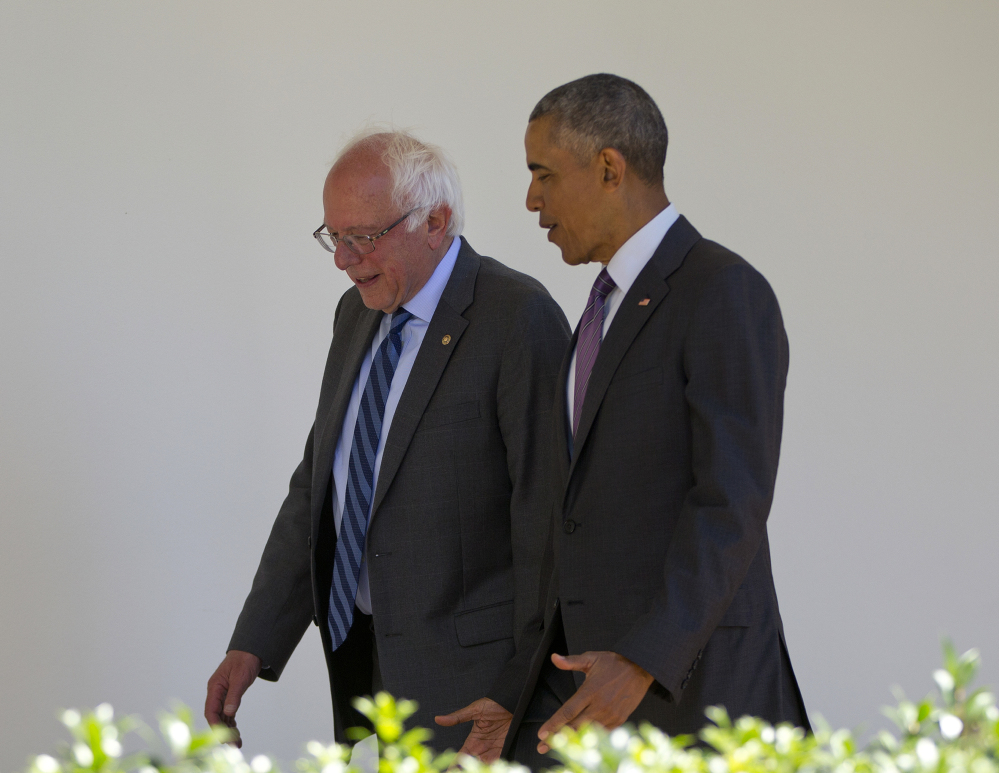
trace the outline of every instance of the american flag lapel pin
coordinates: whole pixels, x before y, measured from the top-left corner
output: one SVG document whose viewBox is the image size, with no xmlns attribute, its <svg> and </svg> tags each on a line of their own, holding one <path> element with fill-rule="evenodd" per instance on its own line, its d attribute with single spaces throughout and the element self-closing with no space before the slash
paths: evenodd
<svg viewBox="0 0 999 773">
<path fill-rule="evenodd" d="M 647 297 L 639 301 L 638 305 L 641 306 L 647 306 L 650 302 L 650 298 Z"/>
</svg>

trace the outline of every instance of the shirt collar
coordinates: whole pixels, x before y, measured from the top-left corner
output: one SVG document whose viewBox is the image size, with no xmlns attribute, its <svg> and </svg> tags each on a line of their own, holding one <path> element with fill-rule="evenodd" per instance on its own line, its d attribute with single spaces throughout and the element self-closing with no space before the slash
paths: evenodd
<svg viewBox="0 0 999 773">
<path fill-rule="evenodd" d="M 626 295 L 637 277 L 650 259 L 670 228 L 680 216 L 673 203 L 669 205 L 629 238 L 614 255 L 607 265 L 607 270 L 617 287 Z"/>
<path fill-rule="evenodd" d="M 450 246 L 438 264 L 430 278 L 414 297 L 402 306 L 415 317 L 429 323 L 434 313 L 453 270 L 461 244 L 460 236 L 454 236 Z"/>
</svg>

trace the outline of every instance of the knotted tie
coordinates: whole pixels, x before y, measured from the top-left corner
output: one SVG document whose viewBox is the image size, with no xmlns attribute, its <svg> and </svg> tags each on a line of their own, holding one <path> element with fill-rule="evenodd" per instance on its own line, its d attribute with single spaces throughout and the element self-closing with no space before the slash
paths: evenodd
<svg viewBox="0 0 999 773">
<path fill-rule="evenodd" d="M 402 329 L 413 315 L 400 307 L 393 314 L 389 333 L 379 347 L 372 361 L 368 378 L 360 402 L 349 459 L 347 483 L 339 533 L 336 546 L 328 616 L 328 622 L 334 651 L 344 642 L 352 624 L 358 580 L 364 552 L 365 538 L 373 496 L 374 469 L 386 403 L 393 376 L 402 350 Z"/>
<path fill-rule="evenodd" d="M 576 353 L 573 412 L 572 423 L 573 438 L 577 432 L 588 383 L 601 343 L 605 301 L 607 295 L 617 286 L 605 267 L 597 277 L 590 292 L 587 305 L 581 318 Z"/>
</svg>

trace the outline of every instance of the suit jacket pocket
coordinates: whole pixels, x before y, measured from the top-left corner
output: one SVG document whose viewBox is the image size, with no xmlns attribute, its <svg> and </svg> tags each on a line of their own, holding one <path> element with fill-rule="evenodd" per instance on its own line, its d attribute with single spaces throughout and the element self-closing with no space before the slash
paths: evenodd
<svg viewBox="0 0 999 773">
<path fill-rule="evenodd" d="M 469 401 L 453 405 L 426 411 L 422 417 L 421 428 L 430 428 L 478 418 L 480 414 L 478 401 Z"/>
<path fill-rule="evenodd" d="M 661 365 L 635 372 L 618 373 L 612 380 L 609 388 L 614 389 L 616 394 L 627 393 L 663 383 L 663 369 Z"/>
<path fill-rule="evenodd" d="M 492 642 L 513 637 L 513 600 L 454 614 L 454 620 L 458 641 L 461 646 L 470 646 Z"/>
<path fill-rule="evenodd" d="M 737 592 L 732 602 L 719 623 L 717 627 L 750 627 L 755 621 L 755 611 L 753 601 L 746 589 L 740 588 Z"/>
</svg>

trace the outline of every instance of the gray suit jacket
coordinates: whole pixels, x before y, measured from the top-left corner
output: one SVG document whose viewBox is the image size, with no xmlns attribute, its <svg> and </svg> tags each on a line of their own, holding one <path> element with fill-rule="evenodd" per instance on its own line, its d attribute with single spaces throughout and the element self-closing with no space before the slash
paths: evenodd
<svg viewBox="0 0 999 773">
<path fill-rule="evenodd" d="M 772 575 L 766 525 L 777 473 L 789 349 L 777 300 L 765 279 L 739 256 L 704 238 L 682 216 L 668 233 L 623 300 L 595 360 L 573 449 L 566 408 L 567 356 L 559 379 L 553 445 L 557 478 L 546 561 L 547 601 L 522 639 L 524 645 L 489 694 L 500 703 L 522 714 L 549 646 L 544 637 L 560 614 L 570 655 L 598 649 L 618 652 L 649 671 L 657 681 L 631 718 L 650 721 L 672 734 L 694 732 L 704 724 L 704 707 L 722 704 L 735 716 L 750 713 L 775 721 L 807 722 L 787 653 Z"/>
<path fill-rule="evenodd" d="M 465 239 L 399 403 L 386 442 L 367 535 L 367 556 L 377 657 L 385 690 L 421 704 L 413 722 L 435 729 L 433 718 L 484 695 L 515 650 L 515 631 L 522 630 L 538 606 L 538 568 L 548 525 L 547 493 L 552 485 L 547 442 L 558 369 L 570 334 L 563 313 L 540 283 L 472 250 Z M 331 466 L 346 409 L 363 356 L 368 351 L 383 313 L 367 309 L 354 287 L 340 301 L 314 425 L 286 499 L 278 515 L 229 647 L 257 654 L 267 666 L 261 677 L 276 680 L 311 620 L 320 625 L 331 673 L 337 739 L 343 740 L 344 723 L 353 724 L 337 679 L 353 667 L 350 657 L 331 657 L 326 621 L 335 536 L 330 502 Z M 435 730 L 437 748 L 460 747 L 468 727 Z"/>
</svg>

